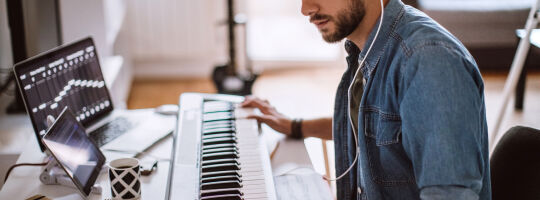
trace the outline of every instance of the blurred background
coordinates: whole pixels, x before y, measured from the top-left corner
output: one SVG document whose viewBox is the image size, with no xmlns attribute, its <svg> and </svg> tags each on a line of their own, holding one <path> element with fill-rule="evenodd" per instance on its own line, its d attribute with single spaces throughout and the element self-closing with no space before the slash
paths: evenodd
<svg viewBox="0 0 540 200">
<path fill-rule="evenodd" d="M 55 0 L 0 0 L 0 85 L 7 87 L 0 97 L 2 111 L 26 112 L 15 105 L 22 102 L 16 98 L 16 87 L 8 81 L 14 63 L 60 45 L 91 35 L 96 43 L 104 74 L 113 84 L 109 86 L 116 107 L 132 109 L 151 108 L 164 104 L 176 104 L 182 92 L 218 92 L 211 78 L 214 68 L 230 61 L 227 19 L 228 9 L 226 0 Z M 259 75 L 252 89 L 253 94 L 269 100 L 278 110 L 291 117 L 315 118 L 332 115 L 334 94 L 342 74 L 346 68 L 343 43 L 328 44 L 323 41 L 315 26 L 309 23 L 308 18 L 300 14 L 301 0 L 235 0 L 234 5 L 235 21 L 241 23 L 235 26 L 236 71 L 240 74 L 251 72 Z M 493 123 L 502 100 L 502 90 L 519 41 L 515 31 L 524 27 L 533 0 L 406 0 L 405 3 L 424 11 L 460 39 L 474 56 L 484 77 L 488 123 Z M 538 47 L 533 46 L 529 53 L 522 79 L 524 90 L 523 101 L 512 98 L 500 130 L 505 131 L 518 124 L 540 129 L 540 59 Z M 333 171 L 333 151 L 332 142 L 309 138 L 305 142 L 311 159 L 317 171 L 324 173 L 328 170 Z M 12 131 L 3 128 L 0 138 L 0 173 L 5 163 L 14 163 L 21 151 L 18 147 L 34 137 L 32 133 L 25 135 L 3 136 Z M 9 17 L 11 8 L 20 10 L 18 16 Z M 321 142 L 327 142 L 328 148 L 324 152 Z M 325 152 L 330 157 L 326 165 L 324 157 Z M 0 124 L 12 123 L 4 119 Z M 19 27 L 14 33 L 14 27 Z"/>
</svg>

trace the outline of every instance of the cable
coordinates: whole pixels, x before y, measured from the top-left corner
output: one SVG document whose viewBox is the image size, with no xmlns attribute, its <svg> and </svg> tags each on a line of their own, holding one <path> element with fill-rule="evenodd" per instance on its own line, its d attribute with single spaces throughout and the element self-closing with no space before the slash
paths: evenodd
<svg viewBox="0 0 540 200">
<path fill-rule="evenodd" d="M 383 23 L 384 15 L 384 5 L 383 0 L 380 0 L 381 8 L 381 17 L 378 28 L 376 32 L 375 36 L 368 49 L 365 56 L 360 63 L 360 64 L 356 71 L 352 81 L 356 80 L 358 73 L 363 65 L 371 50 L 377 38 Z M 355 158 L 346 171 L 344 172 L 339 176 L 334 179 L 328 178 L 330 177 L 323 176 L 325 180 L 332 181 L 336 181 L 342 178 L 347 174 L 348 174 L 353 167 L 356 163 L 358 159 L 360 150 L 359 151 L 358 140 L 358 136 L 357 132 L 354 127 L 352 127 L 353 134 L 356 148 L 356 153 Z M 351 109 L 351 89 L 353 85 L 352 82 L 349 86 L 348 91 L 348 115 L 349 123 L 353 126 L 353 122 L 351 116 L 350 117 Z"/>
<path fill-rule="evenodd" d="M 4 182 L 5 183 L 11 172 L 14 168 L 21 166 L 44 166 L 48 164 L 48 162 L 43 162 L 45 163 L 21 163 L 13 165 L 9 168 L 7 172 L 5 177 Z"/>
<path fill-rule="evenodd" d="M 148 156 L 153 158 L 157 161 L 170 161 L 170 159 L 162 158 L 151 154 L 147 152 L 141 151 L 122 150 L 115 149 L 101 149 L 104 151 L 114 152 L 130 154 L 135 154 L 135 156 L 144 155 L 144 156 Z"/>
</svg>

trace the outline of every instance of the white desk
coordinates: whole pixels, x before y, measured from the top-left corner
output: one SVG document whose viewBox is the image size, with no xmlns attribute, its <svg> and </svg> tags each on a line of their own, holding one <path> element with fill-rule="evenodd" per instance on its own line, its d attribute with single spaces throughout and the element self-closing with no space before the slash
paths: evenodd
<svg viewBox="0 0 540 200">
<path fill-rule="evenodd" d="M 12 171 L 9 178 L 0 192 L 0 199 L 24 199 L 37 194 L 41 194 L 53 199 L 80 199 L 76 189 L 63 186 L 53 185 L 43 185 L 38 179 L 43 167 L 19 167 Z M 278 148 L 272 161 L 272 166 L 273 170 L 278 170 L 291 171 L 298 167 L 309 168 L 313 168 L 304 145 L 303 141 L 284 139 L 281 137 L 271 136 L 265 138 L 278 138 L 280 143 Z M 141 177 L 142 199 L 164 199 L 169 168 L 169 161 L 161 161 L 158 165 L 158 170 L 151 175 L 146 177 Z M 36 140 L 31 140 L 26 146 L 17 163 L 25 163 L 23 162 L 37 163 L 42 162 L 45 157 L 40 151 Z M 172 137 L 169 136 L 147 151 L 149 155 L 155 156 L 169 159 L 172 146 Z M 101 195 L 91 194 L 89 199 L 103 199 L 110 198 L 111 194 L 107 172 L 104 172 L 99 176 L 97 181 L 101 186 L 103 190 Z M 140 158 L 144 167 L 149 166 L 154 159 L 147 155 Z M 275 135 L 275 133 L 268 133 L 268 135 Z"/>
</svg>

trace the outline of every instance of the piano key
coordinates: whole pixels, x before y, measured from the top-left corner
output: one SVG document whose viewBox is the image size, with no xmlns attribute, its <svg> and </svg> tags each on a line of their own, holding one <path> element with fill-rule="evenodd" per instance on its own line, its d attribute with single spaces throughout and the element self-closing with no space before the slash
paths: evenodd
<svg viewBox="0 0 540 200">
<path fill-rule="evenodd" d="M 205 190 L 212 189 L 216 189 L 233 188 L 241 188 L 242 186 L 242 184 L 240 182 L 236 181 L 217 181 L 219 182 L 202 183 L 201 185 L 201 189 Z"/>
<path fill-rule="evenodd" d="M 237 135 L 233 132 L 231 133 L 221 133 L 217 134 L 207 135 L 202 136 L 202 138 L 203 140 L 215 138 L 230 137 L 234 137 Z"/>
<path fill-rule="evenodd" d="M 224 194 L 226 195 L 221 195 L 211 196 L 201 197 L 201 200 L 241 200 L 243 199 L 240 195 L 236 194 Z"/>
<path fill-rule="evenodd" d="M 212 131 L 216 129 L 221 129 L 228 128 L 226 129 L 234 128 L 236 133 L 236 127 L 232 125 L 224 124 L 214 124 L 216 125 L 203 126 L 202 131 L 203 129 L 203 133 L 208 131 Z"/>
<path fill-rule="evenodd" d="M 209 172 L 201 173 L 201 178 L 207 178 L 219 176 L 223 176 L 232 175 L 242 177 L 242 176 L 239 171 L 240 170 L 230 170 L 232 171 L 227 171 Z"/>
<path fill-rule="evenodd" d="M 202 172 L 208 172 L 223 171 L 234 170 L 238 170 L 242 169 L 239 166 L 239 165 L 228 163 L 224 164 L 218 164 L 202 166 Z"/>
<path fill-rule="evenodd" d="M 206 102 L 205 101 L 204 106 L 205 109 L 202 110 L 208 110 L 223 109 L 234 108 L 233 104 L 229 103 L 231 102 L 215 101 L 211 101 L 213 102 Z"/>
<path fill-rule="evenodd" d="M 241 177 L 233 175 L 229 175 L 227 176 L 218 176 L 214 177 L 204 178 L 201 179 L 201 183 L 205 183 L 212 182 L 228 180 L 234 180 L 242 182 L 243 180 L 242 181 Z"/>
<path fill-rule="evenodd" d="M 222 126 L 226 126 L 235 127 L 236 125 L 234 120 L 221 120 L 223 121 L 218 121 L 206 122 L 202 124 L 203 129 L 204 128 L 211 127 Z"/>
<path fill-rule="evenodd" d="M 217 144 L 207 145 L 203 146 L 203 150 L 205 150 L 219 148 L 229 147 L 233 148 L 233 147 L 237 149 L 238 150 L 240 149 L 237 145 L 236 143 L 226 143 L 224 144 Z"/>
<path fill-rule="evenodd" d="M 226 121 L 235 119 L 234 115 L 230 114 L 231 115 L 227 115 L 223 114 L 225 115 L 206 116 L 204 116 L 203 119 L 203 123 L 218 121 Z"/>
<path fill-rule="evenodd" d="M 247 191 L 256 191 L 260 189 L 263 190 L 267 189 L 264 181 L 260 181 L 262 182 L 257 184 L 251 183 L 243 183 L 242 191 L 247 194 L 250 193 Z"/>
<path fill-rule="evenodd" d="M 219 148 L 203 150 L 202 153 L 205 154 L 210 153 L 227 152 L 234 152 L 236 154 L 240 154 L 237 148 L 233 147 L 227 147 L 223 148 Z"/>
<path fill-rule="evenodd" d="M 221 138 L 215 138 L 203 140 L 203 145 L 221 144 L 228 143 L 236 143 L 236 137 L 225 137 Z"/>
<path fill-rule="evenodd" d="M 236 128 L 232 127 L 225 127 L 223 128 L 218 128 L 206 130 L 203 131 L 203 135 L 215 134 L 224 133 L 232 133 L 236 132 Z"/>
<path fill-rule="evenodd" d="M 244 199 L 249 200 L 266 199 L 268 199 L 268 195 L 266 191 L 257 193 L 249 194 L 245 194 L 243 195 Z"/>
<path fill-rule="evenodd" d="M 213 196 L 231 194 L 236 194 L 242 196 L 243 194 L 243 193 L 240 189 L 236 188 L 228 188 L 224 189 L 216 189 L 204 190 L 200 190 L 200 196 L 203 197 Z"/>
<path fill-rule="evenodd" d="M 232 112 L 216 112 L 212 113 L 209 113 L 203 114 L 203 119 L 210 118 L 219 118 L 231 116 L 234 116 L 234 113 Z"/>
<path fill-rule="evenodd" d="M 230 152 L 221 152 L 219 153 L 211 153 L 204 155 L 202 155 L 202 159 L 203 161 L 208 160 L 225 159 L 233 159 L 238 158 L 238 155 L 234 153 Z"/>
<path fill-rule="evenodd" d="M 230 163 L 234 163 L 238 165 L 240 165 L 240 164 L 237 159 L 218 159 L 214 160 L 205 160 L 200 163 L 204 166 L 207 165 L 215 164 Z"/>
<path fill-rule="evenodd" d="M 239 171 L 239 175 L 240 174 L 243 176 L 247 177 L 256 176 L 264 174 L 263 171 Z"/>
<path fill-rule="evenodd" d="M 263 180 L 265 179 L 264 174 L 259 174 L 261 175 L 249 176 L 249 177 L 247 176 L 243 177 L 242 180 L 243 182 L 247 182 L 255 180 Z"/>
</svg>

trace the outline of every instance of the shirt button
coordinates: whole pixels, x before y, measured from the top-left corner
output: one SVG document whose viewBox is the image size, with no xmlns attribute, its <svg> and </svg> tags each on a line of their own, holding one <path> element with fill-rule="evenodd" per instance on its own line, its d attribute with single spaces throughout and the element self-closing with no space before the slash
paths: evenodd
<svg viewBox="0 0 540 200">
<path fill-rule="evenodd" d="M 357 190 L 358 194 L 362 194 L 362 189 L 359 187 L 357 187 Z"/>
</svg>

